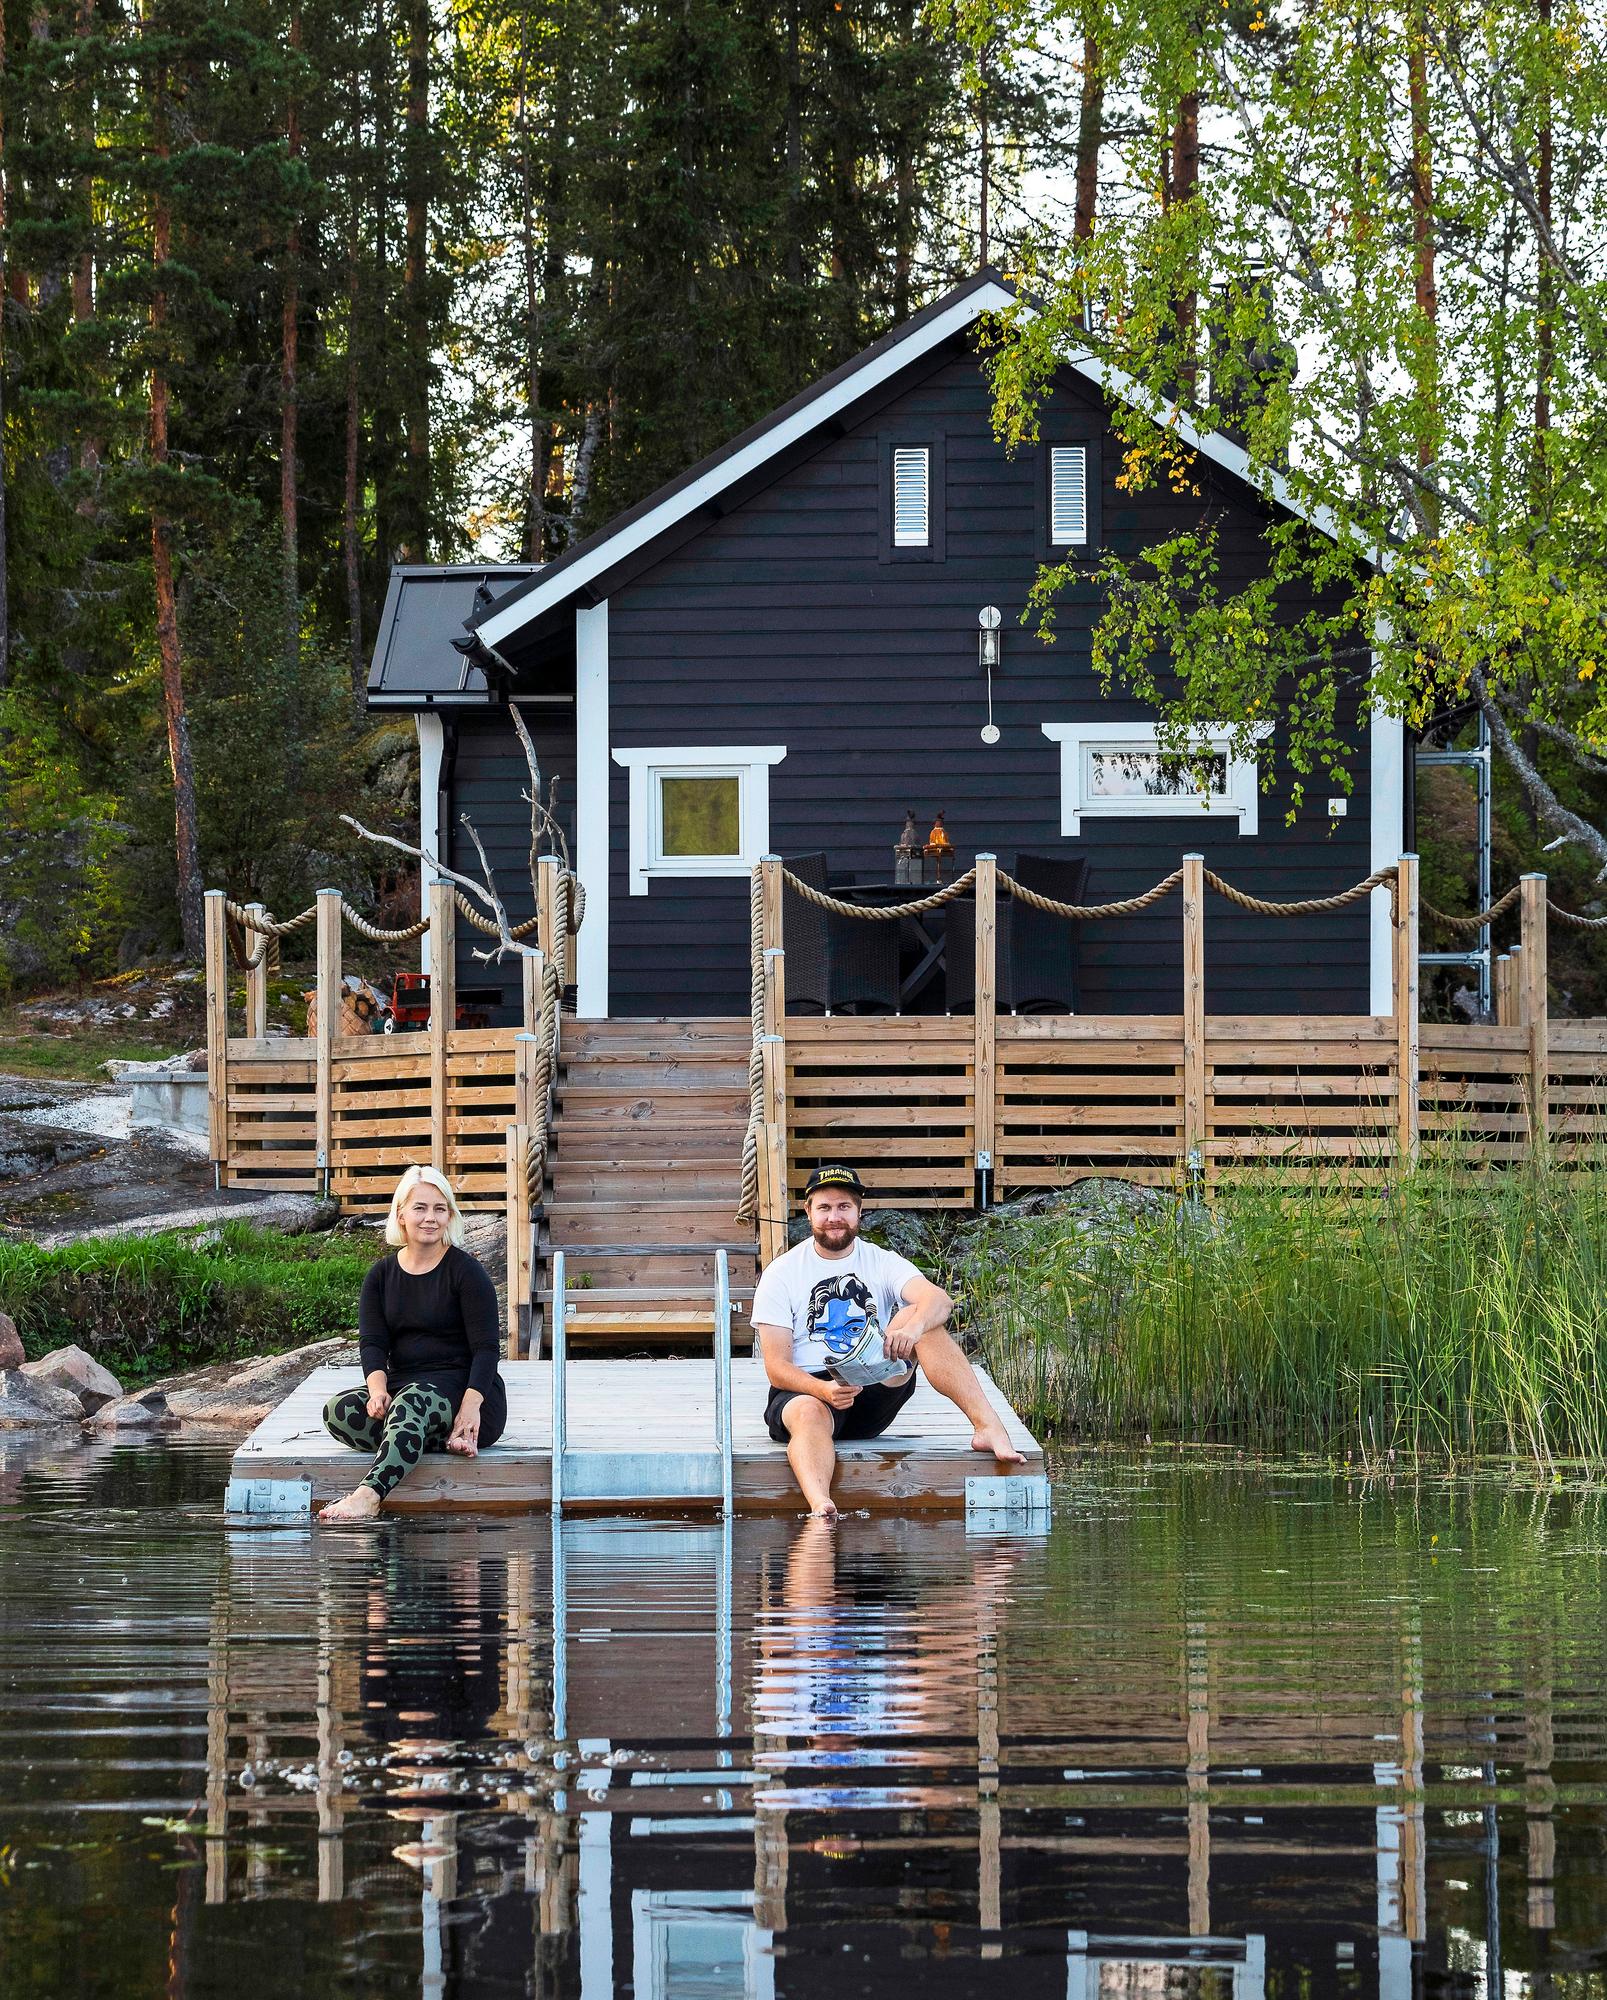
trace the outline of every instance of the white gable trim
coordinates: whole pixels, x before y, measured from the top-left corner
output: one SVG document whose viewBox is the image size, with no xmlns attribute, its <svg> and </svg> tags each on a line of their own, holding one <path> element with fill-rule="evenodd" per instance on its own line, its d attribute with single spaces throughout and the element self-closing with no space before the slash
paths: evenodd
<svg viewBox="0 0 1607 2000">
<path fill-rule="evenodd" d="M 585 916 L 576 940 L 577 1019 L 608 1019 L 609 999 L 610 782 L 609 741 L 609 610 L 606 598 L 595 607 L 577 607 L 575 615 L 576 675 L 576 743 L 577 749 L 575 870 L 586 891 Z"/>
<path fill-rule="evenodd" d="M 704 506 L 841 411 L 985 315 L 1017 304 L 1014 292 L 991 280 L 888 347 L 884 352 L 804 404 L 789 417 L 631 523 L 610 535 L 585 557 L 569 565 L 476 628 L 480 637 L 494 648 L 588 582 Z"/>
</svg>

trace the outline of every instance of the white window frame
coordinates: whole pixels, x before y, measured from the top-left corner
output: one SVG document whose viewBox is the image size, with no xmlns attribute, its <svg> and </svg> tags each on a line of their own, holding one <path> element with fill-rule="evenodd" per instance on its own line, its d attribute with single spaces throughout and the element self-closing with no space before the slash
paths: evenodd
<svg viewBox="0 0 1607 2000">
<path fill-rule="evenodd" d="M 931 544 L 931 447 L 926 444 L 904 444 L 893 446 L 891 473 L 891 523 L 893 547 L 898 548 L 929 548 Z M 922 483 L 922 515 L 919 533 L 901 531 L 898 525 L 900 459 L 906 456 L 919 459 Z"/>
<path fill-rule="evenodd" d="M 1050 545 L 1057 548 L 1082 547 L 1088 544 L 1089 497 L 1088 493 L 1089 449 L 1086 443 L 1051 443 L 1049 447 L 1049 490 L 1047 498 L 1047 512 Z M 1058 535 L 1055 524 L 1055 458 L 1062 452 L 1079 454 L 1082 468 L 1082 525 L 1078 534 Z"/>
<path fill-rule="evenodd" d="M 613 750 L 613 761 L 628 771 L 630 800 L 629 839 L 630 894 L 647 895 L 653 878 L 744 878 L 769 847 L 769 772 L 787 754 L 784 746 L 655 746 Z M 740 854 L 733 856 L 665 856 L 661 849 L 658 781 L 663 778 L 734 777 L 739 783 Z"/>
<path fill-rule="evenodd" d="M 1231 731 L 1205 731 L 1194 739 L 1198 749 L 1228 753 L 1226 789 L 1221 794 L 1093 799 L 1085 796 L 1085 751 L 1129 748 L 1146 752 L 1159 749 L 1157 724 L 1142 722 L 1046 722 L 1041 725 L 1044 735 L 1060 747 L 1061 777 L 1061 834 L 1077 836 L 1084 818 L 1137 819 L 1235 819 L 1241 836 L 1258 834 L 1259 773 L 1257 759 L 1231 755 Z M 1271 734 L 1271 724 L 1257 724 L 1252 732 L 1259 742 Z"/>
</svg>

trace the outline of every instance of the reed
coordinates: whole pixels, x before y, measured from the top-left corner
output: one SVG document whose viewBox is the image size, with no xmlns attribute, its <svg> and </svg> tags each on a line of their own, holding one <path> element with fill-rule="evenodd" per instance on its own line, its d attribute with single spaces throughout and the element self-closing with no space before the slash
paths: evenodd
<svg viewBox="0 0 1607 2000">
<path fill-rule="evenodd" d="M 232 1222 L 205 1244 L 178 1233 L 96 1239 L 48 1250 L 26 1241 L 0 1240 L 0 1309 L 12 1315 L 30 1357 L 70 1342 L 83 1346 L 129 1384 L 175 1369 L 301 1345 L 354 1327 L 358 1294 L 369 1265 L 384 1246 L 377 1233 L 287 1236 Z"/>
<path fill-rule="evenodd" d="M 1486 1454 L 1607 1462 L 1607 1162 L 1491 1172 L 1454 1160 L 1420 1168 L 1389 1189 L 1299 1185 L 1267 1173 L 1220 1193 L 1211 1205 L 1172 1204 L 1122 1230 L 1088 1229 L 1054 1213 L 971 1228 L 960 1284 L 987 1362 L 1020 1408 L 1053 1433 L 1128 1439 L 1161 1437 L 1278 1450 L 1315 1449 L 1373 1462 L 1392 1453 L 1452 1460 Z"/>
</svg>

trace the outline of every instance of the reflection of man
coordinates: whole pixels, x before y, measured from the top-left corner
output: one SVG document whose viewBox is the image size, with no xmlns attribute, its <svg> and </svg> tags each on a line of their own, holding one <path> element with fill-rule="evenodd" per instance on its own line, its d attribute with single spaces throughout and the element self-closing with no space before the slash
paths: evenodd
<svg viewBox="0 0 1607 2000">
<path fill-rule="evenodd" d="M 787 1445 L 789 1461 L 811 1514 L 836 1519 L 830 1489 L 836 1466 L 835 1441 L 875 1438 L 886 1430 L 915 1390 L 918 1367 L 933 1387 L 958 1406 L 974 1426 L 973 1448 L 1006 1463 L 1023 1462 L 967 1359 L 945 1329 L 952 1301 L 906 1259 L 859 1237 L 864 1189 L 854 1169 L 827 1165 L 811 1174 L 803 1195 L 811 1236 L 770 1263 L 759 1280 L 751 1312 L 771 1388 L 765 1418 L 772 1438 Z M 885 1356 L 887 1378 L 857 1387 L 832 1373 L 833 1362 L 853 1361 L 866 1374 Z"/>
</svg>

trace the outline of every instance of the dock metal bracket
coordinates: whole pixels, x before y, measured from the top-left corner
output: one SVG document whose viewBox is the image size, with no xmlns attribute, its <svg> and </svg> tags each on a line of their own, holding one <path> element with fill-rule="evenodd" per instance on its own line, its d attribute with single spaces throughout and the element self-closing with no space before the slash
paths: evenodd
<svg viewBox="0 0 1607 2000">
<path fill-rule="evenodd" d="M 307 1520 L 312 1516 L 312 1484 L 309 1478 L 235 1477 L 230 1478 L 226 1490 L 224 1508 L 227 1518 L 263 1524 Z"/>
<path fill-rule="evenodd" d="M 965 1483 L 965 1515 L 967 1527 L 1005 1531 L 1020 1528 L 1047 1530 L 1051 1513 L 1050 1487 L 1046 1475 L 968 1477 Z"/>
</svg>

